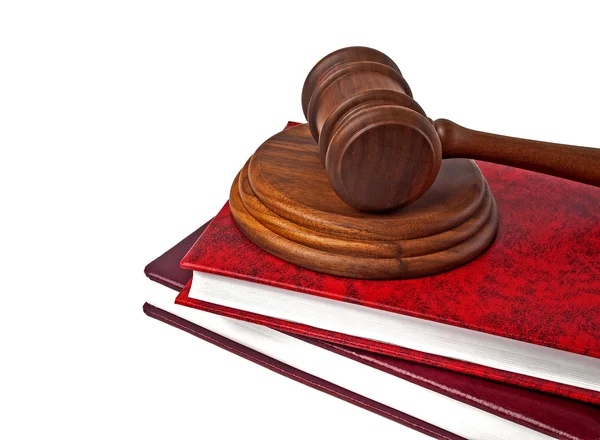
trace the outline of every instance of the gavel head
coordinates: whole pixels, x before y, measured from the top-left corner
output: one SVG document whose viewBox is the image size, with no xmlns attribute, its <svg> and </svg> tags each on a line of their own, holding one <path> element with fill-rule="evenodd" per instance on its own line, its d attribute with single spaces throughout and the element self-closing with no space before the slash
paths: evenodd
<svg viewBox="0 0 600 440">
<path fill-rule="evenodd" d="M 431 121 L 412 97 L 412 92 L 395 63 L 384 54 L 373 49 L 362 47 L 349 47 L 329 54 L 315 65 L 308 75 L 302 91 L 302 106 L 312 134 L 318 144 L 320 156 L 333 189 L 341 199 L 355 208 L 363 211 L 378 212 L 387 211 L 407 205 L 419 198 L 434 182 L 441 164 L 442 151 L 439 137 Z"/>
</svg>

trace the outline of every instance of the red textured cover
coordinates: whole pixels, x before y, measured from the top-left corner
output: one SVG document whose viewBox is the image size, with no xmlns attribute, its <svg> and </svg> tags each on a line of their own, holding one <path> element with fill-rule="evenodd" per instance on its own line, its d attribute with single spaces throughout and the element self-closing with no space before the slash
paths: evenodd
<svg viewBox="0 0 600 440">
<path fill-rule="evenodd" d="M 182 240 L 180 242 L 147 265 L 144 270 L 145 275 L 152 280 L 175 290 L 181 291 L 189 281 L 192 273 L 191 271 L 181 268 L 179 262 L 185 254 L 207 227 L 209 223 L 209 221 Z"/>
<path fill-rule="evenodd" d="M 499 165 L 479 163 L 498 202 L 500 217 L 498 236 L 491 248 L 477 259 L 455 270 L 434 276 L 410 280 L 392 281 L 355 280 L 323 274 L 297 267 L 267 253 L 252 243 L 234 226 L 227 203 L 182 261 L 182 268 L 224 275 L 404 314 L 600 358 L 600 190 L 590 186 Z M 283 330 L 501 381 L 600 404 L 600 393 L 515 374 L 302 325 L 216 306 L 180 295 L 178 303 L 266 325 Z"/>
<path fill-rule="evenodd" d="M 600 407 L 581 403 L 568 399 L 486 380 L 400 359 L 302 337 L 296 336 L 309 343 L 319 346 L 396 376 L 499 416 L 555 437 L 569 439 L 600 439 Z M 148 304 L 143 309 L 148 315 L 193 334 L 198 337 L 268 368 L 276 372 L 401 423 L 423 427 L 431 436 L 436 430 L 419 420 L 407 418 L 405 414 L 383 406 L 356 394 L 298 370 L 290 371 L 291 367 L 209 331 Z M 200 235 L 206 224 L 146 266 L 145 273 L 149 278 L 178 291 L 190 280 L 192 272 L 179 268 L 179 262 L 191 245 Z"/>
</svg>

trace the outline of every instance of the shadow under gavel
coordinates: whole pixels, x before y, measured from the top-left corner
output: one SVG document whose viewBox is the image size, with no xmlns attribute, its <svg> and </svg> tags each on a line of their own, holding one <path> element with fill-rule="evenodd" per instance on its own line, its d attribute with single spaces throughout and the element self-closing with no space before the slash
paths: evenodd
<svg viewBox="0 0 600 440">
<path fill-rule="evenodd" d="M 600 187 L 600 149 L 528 140 L 470 130 L 445 119 L 431 120 L 413 98 L 410 88 L 395 63 L 383 53 L 366 47 L 349 47 L 329 54 L 315 65 L 306 79 L 302 93 L 302 106 L 312 134 L 318 144 L 320 157 L 334 191 L 341 199 L 358 210 L 373 212 L 389 211 L 412 203 L 427 191 L 436 178 L 443 158 L 466 158 L 498 163 L 564 178 Z"/>
</svg>

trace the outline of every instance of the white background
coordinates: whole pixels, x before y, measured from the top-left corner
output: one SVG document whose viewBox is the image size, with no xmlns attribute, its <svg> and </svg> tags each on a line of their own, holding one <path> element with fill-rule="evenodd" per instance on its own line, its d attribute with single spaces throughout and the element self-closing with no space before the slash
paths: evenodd
<svg viewBox="0 0 600 440">
<path fill-rule="evenodd" d="M 569 7 L 556 7 L 549 3 L 499 2 L 496 7 L 453 2 L 452 6 L 431 2 L 305 2 L 272 4 L 188 1 L 53 2 L 5 1 L 0 4 L 0 256 L 1 284 L 0 437 L 5 438 L 350 438 L 399 435 L 397 424 L 277 375 L 143 315 L 142 303 L 174 293 L 144 278 L 143 266 L 213 216 L 226 201 L 232 178 L 260 143 L 292 120 L 303 121 L 299 95 L 306 74 L 323 55 L 347 45 L 365 45 L 378 48 L 397 62 L 421 105 L 432 118 L 445 117 L 472 128 L 550 141 L 600 146 L 598 127 L 600 27 L 595 3 L 569 2 Z"/>
</svg>

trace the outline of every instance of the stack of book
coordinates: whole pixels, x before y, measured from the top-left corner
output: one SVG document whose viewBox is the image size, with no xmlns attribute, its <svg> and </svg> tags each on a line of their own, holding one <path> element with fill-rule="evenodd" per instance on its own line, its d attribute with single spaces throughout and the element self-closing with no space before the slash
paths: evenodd
<svg viewBox="0 0 600 440">
<path fill-rule="evenodd" d="M 537 438 L 600 439 L 600 192 L 597 188 L 499 165 L 479 164 L 496 198 L 501 218 L 497 239 L 482 256 L 457 269 L 434 276 L 408 280 L 376 281 L 343 278 L 303 269 L 272 256 L 249 241 L 235 225 L 227 203 L 215 218 L 147 266 L 146 276 L 179 291 L 175 305 L 144 305 L 145 313 L 289 377 L 437 438 Z"/>
</svg>

